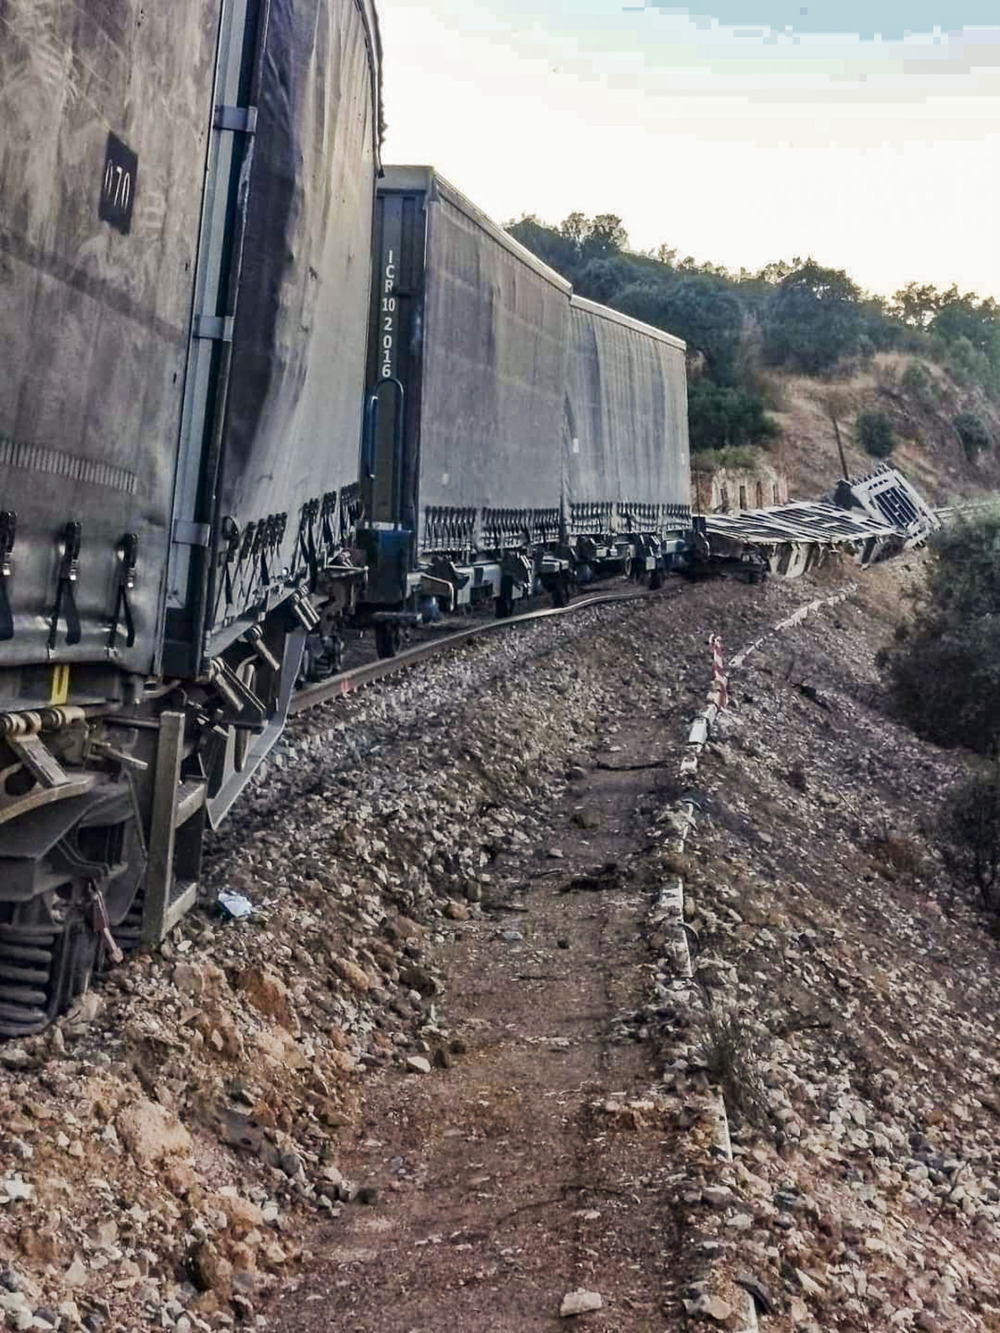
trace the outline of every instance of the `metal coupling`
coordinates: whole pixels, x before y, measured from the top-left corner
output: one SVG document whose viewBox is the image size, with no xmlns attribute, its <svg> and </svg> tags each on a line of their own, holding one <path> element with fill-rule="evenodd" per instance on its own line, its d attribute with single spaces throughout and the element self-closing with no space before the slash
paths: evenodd
<svg viewBox="0 0 1000 1333">
<path fill-rule="evenodd" d="M 86 722 L 86 711 L 81 706 L 59 706 L 42 709 L 40 714 L 43 731 L 53 731 L 72 724 Z"/>
<path fill-rule="evenodd" d="M 0 735 L 15 737 L 37 734 L 42 729 L 42 715 L 32 710 L 23 712 L 0 714 Z"/>
</svg>

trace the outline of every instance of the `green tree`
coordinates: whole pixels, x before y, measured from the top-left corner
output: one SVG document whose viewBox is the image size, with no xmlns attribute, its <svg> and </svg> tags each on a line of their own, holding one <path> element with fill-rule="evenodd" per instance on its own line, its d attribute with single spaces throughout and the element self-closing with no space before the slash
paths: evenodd
<svg viewBox="0 0 1000 1333">
<path fill-rule="evenodd" d="M 993 438 L 987 426 L 979 416 L 974 413 L 966 411 L 956 415 L 953 424 L 969 461 L 975 461 L 979 454 L 993 448 Z"/>
<path fill-rule="evenodd" d="M 620 217 L 609 213 L 595 216 L 589 223 L 581 244 L 583 256 L 588 259 L 603 258 L 618 254 L 627 248 L 628 238 Z"/>
<path fill-rule="evenodd" d="M 698 452 L 753 444 L 766 446 L 779 433 L 776 424 L 765 412 L 759 397 L 740 388 L 719 386 L 703 378 L 692 384 L 688 394 L 689 436 L 692 450 Z"/>
<path fill-rule="evenodd" d="M 575 210 L 560 224 L 559 233 L 578 247 L 582 245 L 589 229 L 588 221 L 584 213 Z"/>
<path fill-rule="evenodd" d="M 954 286 L 940 297 L 937 309 L 929 325 L 931 337 L 948 369 L 961 383 L 976 382 L 992 394 L 1000 394 L 1000 306 L 992 299 L 981 300 L 972 292 L 961 294 Z"/>
<path fill-rule="evenodd" d="M 545 263 L 571 280 L 579 266 L 579 246 L 573 238 L 540 222 L 535 215 L 527 215 L 516 221 L 507 223 L 505 228 L 508 233 Z"/>
<path fill-rule="evenodd" d="M 907 325 L 917 328 L 927 328 L 940 307 L 941 293 L 933 285 L 911 282 L 894 294 L 889 309 L 894 318 Z"/>
<path fill-rule="evenodd" d="M 811 259 L 781 280 L 767 310 L 765 326 L 765 346 L 769 361 L 814 374 L 829 369 L 843 356 L 856 352 L 863 327 L 859 289 L 843 271 L 824 268 Z"/>
</svg>

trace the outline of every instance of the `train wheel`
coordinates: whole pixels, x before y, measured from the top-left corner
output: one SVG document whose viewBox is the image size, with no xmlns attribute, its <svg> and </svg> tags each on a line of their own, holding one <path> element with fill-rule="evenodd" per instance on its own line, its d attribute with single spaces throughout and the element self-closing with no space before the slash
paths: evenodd
<svg viewBox="0 0 1000 1333">
<path fill-rule="evenodd" d="M 399 649 L 400 635 L 399 627 L 391 622 L 378 622 L 375 627 L 375 635 L 377 655 L 381 659 L 389 659 L 395 656 Z"/>
</svg>

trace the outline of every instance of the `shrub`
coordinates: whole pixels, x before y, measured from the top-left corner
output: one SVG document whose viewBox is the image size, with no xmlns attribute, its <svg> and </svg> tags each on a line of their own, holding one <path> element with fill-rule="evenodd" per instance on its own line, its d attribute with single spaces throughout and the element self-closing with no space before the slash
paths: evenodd
<svg viewBox="0 0 1000 1333">
<path fill-rule="evenodd" d="M 932 376 L 923 363 L 917 360 L 912 360 L 908 362 L 901 378 L 901 388 L 920 404 L 926 406 L 930 405 L 935 399 L 935 383 Z"/>
<path fill-rule="evenodd" d="M 920 875 L 924 868 L 924 860 L 918 843 L 913 839 L 896 832 L 886 831 L 869 842 L 867 849 L 872 858 L 904 876 L 913 877 Z"/>
<path fill-rule="evenodd" d="M 975 890 L 984 909 L 1000 914 L 1000 764 L 994 759 L 953 790 L 946 799 L 940 821 L 943 858 L 956 879 Z"/>
<path fill-rule="evenodd" d="M 755 394 L 743 389 L 721 386 L 707 379 L 702 379 L 691 385 L 688 398 L 689 431 L 691 447 L 695 451 L 753 444 L 766 444 L 779 433 L 777 425 L 765 412 L 761 399 Z"/>
<path fill-rule="evenodd" d="M 763 1067 L 767 1052 L 762 1037 L 751 1023 L 735 1010 L 718 1008 L 710 1003 L 707 1010 L 701 1049 L 709 1078 L 722 1091 L 728 1111 L 760 1129 L 766 1128 L 769 1120 L 769 1109 L 763 1074 Z"/>
<path fill-rule="evenodd" d="M 727 446 L 719 449 L 712 449 L 693 451 L 691 457 L 691 466 L 693 470 L 702 473 L 712 473 L 724 468 L 734 471 L 743 471 L 759 473 L 762 457 L 759 451 L 751 446 Z"/>
<path fill-rule="evenodd" d="M 909 633 L 884 649 L 880 657 L 886 669 L 896 710 L 920 733 L 939 744 L 964 747 L 989 755 L 1000 742 L 1000 710 L 995 702 L 1000 695 L 1000 509 L 988 509 L 949 525 L 934 537 L 925 593 Z"/>
<path fill-rule="evenodd" d="M 934 336 L 942 362 L 952 378 L 960 385 L 978 384 L 990 392 L 997 392 L 996 371 L 987 353 L 972 343 L 967 337 L 959 336 L 950 342 Z"/>
<path fill-rule="evenodd" d="M 954 418 L 953 425 L 960 440 L 967 458 L 974 462 L 979 454 L 993 447 L 993 440 L 988 428 L 979 416 L 971 412 L 962 412 Z"/>
<path fill-rule="evenodd" d="M 892 421 L 886 413 L 877 409 L 869 409 L 858 414 L 856 426 L 858 443 L 871 457 L 886 458 L 891 454 L 894 442 Z"/>
</svg>

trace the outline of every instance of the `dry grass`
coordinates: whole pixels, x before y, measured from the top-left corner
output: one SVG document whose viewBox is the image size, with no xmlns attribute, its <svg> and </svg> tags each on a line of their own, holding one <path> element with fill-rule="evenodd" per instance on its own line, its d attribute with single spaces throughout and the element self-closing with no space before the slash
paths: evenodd
<svg viewBox="0 0 1000 1333">
<path fill-rule="evenodd" d="M 769 1110 L 763 1074 L 764 1063 L 767 1057 L 766 1040 L 752 1024 L 735 1009 L 717 1007 L 710 1002 L 705 1015 L 701 1049 L 709 1078 L 721 1090 L 729 1114 L 760 1129 L 766 1129 L 769 1124 Z"/>
<path fill-rule="evenodd" d="M 896 832 L 885 832 L 868 844 L 866 850 L 873 859 L 905 876 L 916 877 L 920 875 L 924 867 L 925 857 L 919 843 L 914 839 Z"/>
</svg>

